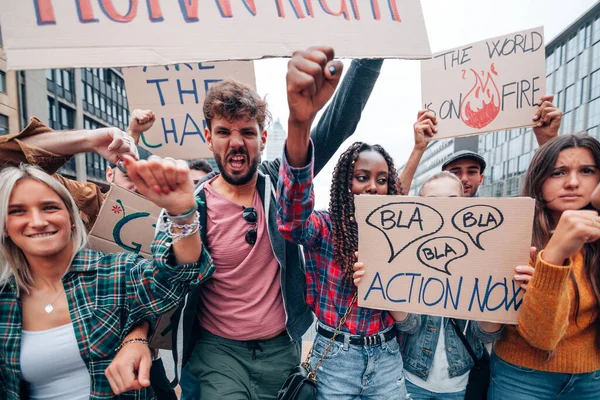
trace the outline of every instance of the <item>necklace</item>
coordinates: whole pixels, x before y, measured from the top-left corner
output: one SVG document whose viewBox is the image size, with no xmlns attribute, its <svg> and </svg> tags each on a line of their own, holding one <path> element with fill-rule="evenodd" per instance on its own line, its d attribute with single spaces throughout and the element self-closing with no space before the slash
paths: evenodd
<svg viewBox="0 0 600 400">
<path fill-rule="evenodd" d="M 54 310 L 53 303 L 55 303 L 58 298 L 61 294 L 63 292 L 64 288 L 62 288 L 58 293 L 54 299 L 44 307 L 45 312 L 49 314 L 50 313 Z"/>
</svg>

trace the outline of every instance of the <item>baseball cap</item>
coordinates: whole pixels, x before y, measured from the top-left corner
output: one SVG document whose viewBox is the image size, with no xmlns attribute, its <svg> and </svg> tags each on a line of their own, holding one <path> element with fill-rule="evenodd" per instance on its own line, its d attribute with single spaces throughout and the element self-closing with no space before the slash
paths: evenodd
<svg viewBox="0 0 600 400">
<path fill-rule="evenodd" d="M 444 170 L 446 169 L 448 165 L 458 160 L 468 158 L 475 159 L 480 165 L 480 172 L 483 173 L 486 167 L 486 163 L 483 157 L 477 153 L 469 150 L 461 150 L 452 154 L 443 164 L 441 169 Z"/>
</svg>

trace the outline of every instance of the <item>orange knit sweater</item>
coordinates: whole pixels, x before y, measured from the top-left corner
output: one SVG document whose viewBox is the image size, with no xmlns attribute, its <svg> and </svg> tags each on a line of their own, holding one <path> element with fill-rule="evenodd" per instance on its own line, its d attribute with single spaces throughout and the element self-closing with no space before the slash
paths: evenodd
<svg viewBox="0 0 600 400">
<path fill-rule="evenodd" d="M 503 337 L 494 346 L 495 353 L 505 361 L 524 367 L 543 371 L 565 373 L 584 373 L 600 370 L 600 349 L 595 344 L 597 333 L 594 321 L 598 316 L 599 306 L 592 287 L 586 277 L 582 251 L 571 257 L 568 266 L 556 266 L 543 261 L 540 253 L 536 261 L 534 274 L 523 300 L 521 315 L 517 326 L 505 326 Z M 576 288 L 569 276 L 572 270 L 577 283 L 580 300 L 578 315 L 576 321 L 574 313 Z M 551 351 L 553 356 L 548 358 Z"/>
</svg>

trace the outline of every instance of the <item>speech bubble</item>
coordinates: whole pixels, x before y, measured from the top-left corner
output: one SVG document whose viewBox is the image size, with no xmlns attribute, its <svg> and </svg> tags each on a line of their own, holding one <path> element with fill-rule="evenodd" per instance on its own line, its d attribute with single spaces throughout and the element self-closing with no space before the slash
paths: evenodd
<svg viewBox="0 0 600 400">
<path fill-rule="evenodd" d="M 413 243 L 418 240 L 436 233 L 444 226 L 444 220 L 441 214 L 431 206 L 417 202 L 396 202 L 383 205 L 372 211 L 366 218 L 366 223 L 383 233 L 387 241 L 390 248 L 390 256 L 387 263 L 390 263 L 405 249 Z"/>
<path fill-rule="evenodd" d="M 417 250 L 417 256 L 420 262 L 424 265 L 435 270 L 451 275 L 448 269 L 449 264 L 457 259 L 464 257 L 468 254 L 468 247 L 463 241 L 457 238 L 448 236 L 442 236 L 438 237 L 432 238 L 422 243 Z"/>
<path fill-rule="evenodd" d="M 457 230 L 468 235 L 475 246 L 482 250 L 485 250 L 480 242 L 481 236 L 484 233 L 495 229 L 502 225 L 504 218 L 502 213 L 498 208 L 488 205 L 473 205 L 464 208 L 455 213 L 452 219 L 452 223 Z"/>
</svg>

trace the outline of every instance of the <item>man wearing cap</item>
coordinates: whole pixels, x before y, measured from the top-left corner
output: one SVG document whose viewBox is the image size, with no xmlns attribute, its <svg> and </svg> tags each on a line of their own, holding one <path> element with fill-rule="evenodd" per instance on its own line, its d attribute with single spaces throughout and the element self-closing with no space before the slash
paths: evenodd
<svg viewBox="0 0 600 400">
<path fill-rule="evenodd" d="M 465 197 L 474 197 L 483 181 L 484 175 L 484 171 L 486 167 L 486 163 L 482 156 L 472 151 L 466 150 L 460 150 L 451 155 L 449 159 L 442 165 L 442 170 L 447 171 L 457 176 L 461 181 L 463 185 Z"/>
<path fill-rule="evenodd" d="M 451 155 L 442 165 L 442 170 L 447 171 L 457 176 L 463 184 L 465 196 L 472 197 L 476 196 L 478 189 L 483 181 L 486 163 L 482 156 L 475 152 L 467 150 L 460 150 Z M 535 124 L 532 128 L 539 146 L 541 146 L 557 136 L 560 127 L 562 116 L 562 112 L 556 107 L 552 103 L 554 95 L 545 95 L 539 99 L 540 105 L 532 119 Z M 437 132 L 437 118 L 431 111 L 425 110 L 421 110 L 418 114 L 418 119 L 414 126 L 415 132 L 422 131 L 433 134 Z"/>
</svg>

